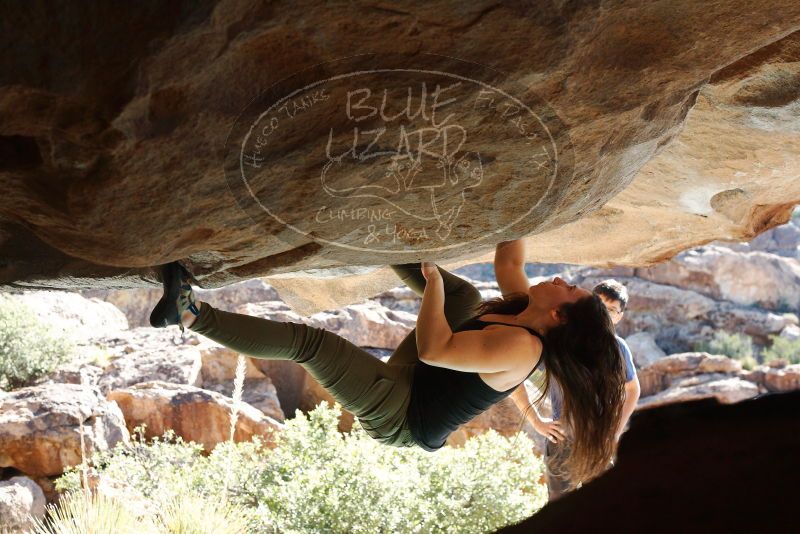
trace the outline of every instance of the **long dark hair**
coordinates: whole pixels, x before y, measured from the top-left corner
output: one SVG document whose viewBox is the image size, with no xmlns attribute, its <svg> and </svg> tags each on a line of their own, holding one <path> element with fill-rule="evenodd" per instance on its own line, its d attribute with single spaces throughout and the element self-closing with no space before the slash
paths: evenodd
<svg viewBox="0 0 800 534">
<path fill-rule="evenodd" d="M 556 453 L 551 469 L 560 474 L 566 474 L 574 487 L 579 482 L 587 482 L 605 471 L 616 453 L 616 431 L 620 421 L 624 397 L 625 369 L 610 317 L 601 299 L 594 294 L 574 302 L 562 304 L 559 309 L 566 318 L 565 323 L 549 330 L 544 337 L 544 349 L 541 356 L 545 367 L 544 377 L 539 386 L 541 394 L 534 402 L 538 403 L 546 396 L 551 386 L 550 380 L 555 380 L 563 393 L 563 401 L 561 418 L 572 441 L 572 446 Z M 513 293 L 507 296 L 490 299 L 478 305 L 476 317 L 487 313 L 504 314 L 518 314 L 527 308 L 529 301 L 528 293 Z"/>
</svg>

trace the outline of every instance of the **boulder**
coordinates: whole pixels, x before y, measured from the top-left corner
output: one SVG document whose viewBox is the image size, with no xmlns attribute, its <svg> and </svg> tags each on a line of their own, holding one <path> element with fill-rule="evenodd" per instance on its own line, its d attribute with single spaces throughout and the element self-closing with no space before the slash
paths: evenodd
<svg viewBox="0 0 800 534">
<path fill-rule="evenodd" d="M 565 4 L 454 4 L 438 0 L 387 11 L 353 2 L 333 12 L 327 3 L 291 4 L 280 9 L 252 0 L 216 7 L 208 2 L 121 7 L 66 5 L 57 20 L 25 3 L 0 34 L 0 48 L 6 50 L 0 116 L 3 191 L 0 251 L 6 261 L 0 282 L 7 286 L 116 289 L 159 286 L 153 266 L 183 258 L 202 286 L 211 289 L 249 278 L 296 273 L 295 279 L 279 279 L 281 297 L 304 315 L 358 301 L 391 286 L 384 265 L 426 257 L 443 263 L 480 261 L 501 240 L 525 236 L 532 259 L 577 264 L 652 263 L 709 239 L 752 236 L 786 220 L 800 193 L 795 113 L 797 65 L 796 37 L 800 8 L 795 0 L 676 4 L 668 10 L 653 2 Z M 386 112 L 363 118 L 346 114 L 348 88 L 371 87 L 374 104 L 382 84 L 412 89 L 413 105 L 421 106 L 421 85 L 451 87 L 453 123 L 469 140 L 456 162 L 425 156 L 417 182 L 442 184 L 436 194 L 420 194 L 401 173 L 408 154 L 384 149 L 404 131 L 431 126 L 428 112 L 402 122 L 390 120 L 408 97 L 405 90 L 389 94 Z M 298 114 L 284 113 L 281 131 L 270 139 L 269 149 L 249 160 L 259 171 L 252 181 L 234 180 L 241 167 L 234 162 L 254 121 L 268 106 L 245 109 L 258 95 L 286 96 L 303 86 L 318 91 L 295 95 Z M 534 116 L 502 98 L 482 99 L 487 86 L 525 103 Z M 371 70 L 404 67 L 402 79 L 371 76 Z M 353 138 L 355 124 L 359 133 L 385 127 L 383 139 Z M 310 79 L 323 72 L 333 89 L 324 92 Z M 333 159 L 355 143 L 362 158 Z M 353 49 L 370 50 L 371 55 L 352 56 Z M 295 76 L 316 64 L 324 67 Z"/>
<path fill-rule="evenodd" d="M 30 478 L 22 476 L 16 476 L 8 480 L 0 481 L 0 533 L 5 534 L 22 534 L 32 531 L 34 524 L 33 518 L 42 519 L 46 511 L 46 503 L 45 496 L 41 488 Z"/>
<path fill-rule="evenodd" d="M 112 390 L 122 388 L 142 382 L 162 381 L 199 386 L 202 382 L 201 372 L 202 362 L 202 353 L 199 336 L 193 333 L 187 335 L 185 339 L 177 338 L 175 330 L 144 327 L 120 333 L 116 336 L 99 340 L 108 354 L 109 363 L 105 366 L 97 384 L 105 394 Z"/>
<path fill-rule="evenodd" d="M 306 410 L 312 402 L 305 400 L 306 382 L 314 380 L 300 364 L 286 360 L 270 360 L 253 358 L 252 362 L 264 375 L 269 377 L 275 389 L 282 411 L 288 419 L 294 417 L 296 410 Z M 313 404 L 310 409 L 317 405 Z"/>
<path fill-rule="evenodd" d="M 637 368 L 643 368 L 666 356 L 666 354 L 656 343 L 654 336 L 648 332 L 638 332 L 629 336 L 625 339 L 631 351 L 634 362 Z"/>
<path fill-rule="evenodd" d="M 10 295 L 14 300 L 31 309 L 39 320 L 47 324 L 53 334 L 70 337 L 79 344 L 85 344 L 92 338 L 103 335 L 112 334 L 128 328 L 128 323 L 124 314 L 113 305 L 98 299 L 86 298 L 76 293 L 67 291 L 47 291 L 39 290 L 14 293 Z"/>
<path fill-rule="evenodd" d="M 276 389 L 269 378 L 265 376 L 258 378 L 250 378 L 244 380 L 241 400 L 245 403 L 259 410 L 268 417 L 279 422 L 285 421 L 285 415 L 282 409 L 278 398 Z M 204 384 L 203 389 L 217 392 L 229 397 L 233 396 L 234 385 L 232 380 L 224 382 Z"/>
<path fill-rule="evenodd" d="M 766 345 L 770 335 L 777 335 L 788 325 L 795 323 L 793 315 L 776 313 L 753 307 L 746 307 L 727 301 L 718 301 L 694 291 L 652 282 L 638 278 L 619 277 L 618 280 L 626 285 L 630 297 L 624 318 L 617 326 L 618 334 L 626 337 L 642 331 L 651 332 L 655 337 L 657 345 L 667 353 L 681 353 L 694 350 L 698 343 L 710 340 L 716 331 L 721 330 L 733 333 L 743 333 L 752 337 L 755 344 Z M 586 270 L 577 274 L 571 281 L 585 287 L 592 287 L 607 276 L 604 271 Z"/>
<path fill-rule="evenodd" d="M 145 434 L 147 438 L 162 436 L 166 430 L 171 429 L 185 440 L 200 443 L 209 453 L 218 443 L 229 440 L 233 401 L 222 394 L 183 384 L 175 384 L 159 381 L 153 381 L 111 391 L 108 396 L 109 400 L 116 402 L 125 415 L 125 421 L 130 431 L 142 424 L 146 425 Z M 233 439 L 237 442 L 246 441 L 257 435 L 269 443 L 272 432 L 280 429 L 283 425 L 243 401 L 240 405 Z"/>
<path fill-rule="evenodd" d="M 90 362 L 77 360 L 64 364 L 48 375 L 36 381 L 36 385 L 66 383 L 71 384 L 98 385 L 100 380 L 103 375 L 103 368 Z"/>
<path fill-rule="evenodd" d="M 761 251 L 789 258 L 800 259 L 800 218 L 795 217 L 786 224 L 775 227 L 759 235 L 750 241 L 748 249 L 752 251 Z"/>
<path fill-rule="evenodd" d="M 674 381 L 681 378 L 710 373 L 719 373 L 730 375 L 738 373 L 742 370 L 741 363 L 726 356 L 711 355 L 707 353 L 699 352 L 695 353 L 685 353 L 666 356 L 639 370 L 638 375 L 641 391 L 641 399 L 658 393 L 670 387 Z"/>
<path fill-rule="evenodd" d="M 220 393 L 229 397 L 233 396 L 235 374 L 238 363 L 238 354 L 209 340 L 209 346 L 202 351 L 202 388 Z M 248 404 L 260 410 L 266 415 L 280 422 L 284 420 L 285 416 L 280 404 L 276 389 L 271 380 L 259 370 L 253 362 L 254 358 L 245 357 L 245 369 L 242 396 L 242 400 Z"/>
<path fill-rule="evenodd" d="M 357 346 L 365 346 L 394 349 L 414 329 L 416 322 L 416 315 L 407 312 L 388 309 L 374 301 L 369 300 L 362 303 L 349 305 L 340 309 L 318 313 L 310 316 L 310 324 L 336 333 Z"/>
<path fill-rule="evenodd" d="M 45 476 L 31 477 L 34 482 L 40 487 L 48 504 L 57 503 L 62 494 L 56 489 L 55 482 L 62 475 L 54 475 L 52 476 Z"/>
<path fill-rule="evenodd" d="M 421 298 L 412 289 L 405 285 L 401 285 L 381 292 L 371 298 L 386 308 L 397 311 L 402 311 L 416 315 L 418 314 L 421 302 Z M 396 275 L 394 280 L 398 281 Z"/>
<path fill-rule="evenodd" d="M 201 347 L 201 367 L 200 372 L 202 386 L 218 383 L 233 381 L 236 375 L 239 353 L 225 347 L 209 339 L 205 339 Z M 261 378 L 265 376 L 254 363 L 257 358 L 245 357 L 245 370 L 244 375 L 246 379 Z"/>
<path fill-rule="evenodd" d="M 707 320 L 714 328 L 734 333 L 743 333 L 752 337 L 754 342 L 760 345 L 768 345 L 770 336 L 779 335 L 787 325 L 792 324 L 792 318 L 784 314 L 773 313 L 755 308 L 745 308 L 722 302 L 717 308 L 709 313 Z"/>
<path fill-rule="evenodd" d="M 680 254 L 671 260 L 651 267 L 636 269 L 636 276 L 661 284 L 665 284 L 691 290 L 718 300 L 725 300 L 744 306 L 757 306 L 771 310 L 800 309 L 800 264 L 796 260 L 761 252 L 737 252 L 725 247 L 707 246 L 690 250 Z"/>
<path fill-rule="evenodd" d="M 791 340 L 796 340 L 800 339 L 800 327 L 796 324 L 789 324 L 784 327 L 781 331 L 779 335 L 784 338 Z"/>
<path fill-rule="evenodd" d="M 763 376 L 763 385 L 771 392 L 783 392 L 792 391 L 800 389 L 800 364 L 788 365 L 782 368 L 776 368 L 764 367 Z"/>
<path fill-rule="evenodd" d="M 0 398 L 0 467 L 12 467 L 27 475 L 36 476 L 61 474 L 66 468 L 81 463 L 81 432 L 84 438 L 84 456 L 88 459 L 95 450 L 107 450 L 119 442 L 128 440 L 129 436 L 122 413 L 118 405 L 105 399 L 98 388 L 71 384 L 50 384 L 19 389 Z"/>
<path fill-rule="evenodd" d="M 755 397 L 759 394 L 759 387 L 752 382 L 736 377 L 724 377 L 717 379 L 706 379 L 706 375 L 701 375 L 690 380 L 677 381 L 665 390 L 653 395 L 640 398 L 637 404 L 637 410 L 667 404 L 707 398 L 715 398 L 722 403 L 732 403 Z"/>
<path fill-rule="evenodd" d="M 625 285 L 629 293 L 629 301 L 624 318 L 617 327 L 621 328 L 628 325 L 627 321 L 635 321 L 633 325 L 650 324 L 657 326 L 702 319 L 719 305 L 716 301 L 697 292 L 663 284 L 654 283 L 643 279 L 618 277 L 618 281 Z M 591 288 L 604 279 L 608 277 L 604 272 L 594 272 L 590 270 L 580 275 L 574 280 L 584 287 Z"/>
</svg>

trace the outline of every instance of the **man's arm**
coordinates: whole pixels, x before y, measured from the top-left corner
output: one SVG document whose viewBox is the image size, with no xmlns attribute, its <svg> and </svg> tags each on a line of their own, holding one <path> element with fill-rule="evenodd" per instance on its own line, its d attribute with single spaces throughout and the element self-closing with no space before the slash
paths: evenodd
<svg viewBox="0 0 800 534">
<path fill-rule="evenodd" d="M 631 415 L 634 411 L 640 395 L 640 385 L 637 377 L 635 377 L 625 384 L 625 399 L 622 410 L 622 415 L 619 426 L 616 433 L 616 439 L 619 440 Z"/>
<path fill-rule="evenodd" d="M 640 393 L 640 386 L 636 372 L 632 354 L 628 345 L 623 338 L 617 336 L 619 347 L 625 364 L 626 372 L 625 396 L 620 423 L 616 433 L 617 441 L 623 432 L 628 421 L 636 406 Z"/>
<path fill-rule="evenodd" d="M 535 405 L 530 402 L 524 383 L 518 386 L 510 396 L 520 411 L 527 414 L 527 419 L 531 424 L 536 432 L 544 436 L 552 442 L 560 442 L 564 437 L 564 433 L 559 421 L 550 419 L 542 418 L 536 409 Z"/>
</svg>

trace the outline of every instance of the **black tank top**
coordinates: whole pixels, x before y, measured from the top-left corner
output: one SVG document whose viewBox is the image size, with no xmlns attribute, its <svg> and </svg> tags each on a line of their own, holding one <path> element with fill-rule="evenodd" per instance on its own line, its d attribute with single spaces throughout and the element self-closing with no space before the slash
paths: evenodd
<svg viewBox="0 0 800 534">
<path fill-rule="evenodd" d="M 416 364 L 411 390 L 410 403 L 407 412 L 409 429 L 416 443 L 422 448 L 428 451 L 435 451 L 443 446 L 448 436 L 460 426 L 486 410 L 492 405 L 509 396 L 519 385 L 505 391 L 497 391 L 481 379 L 478 372 L 466 372 L 428 365 L 420 361 Z M 503 324 L 509 326 L 521 326 L 493 321 L 483 321 L 474 316 L 457 327 L 453 333 L 468 330 L 480 330 L 490 324 Z M 532 334 L 544 341 L 541 335 L 530 328 L 522 326 Z M 544 358 L 541 357 L 526 379 L 537 369 Z"/>
</svg>

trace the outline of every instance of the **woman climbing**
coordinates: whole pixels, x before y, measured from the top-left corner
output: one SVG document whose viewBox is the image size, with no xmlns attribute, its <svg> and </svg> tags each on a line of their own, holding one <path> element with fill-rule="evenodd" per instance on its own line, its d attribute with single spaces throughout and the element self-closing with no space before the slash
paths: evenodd
<svg viewBox="0 0 800 534">
<path fill-rule="evenodd" d="M 423 298 L 416 326 L 403 340 L 386 363 L 338 335 L 324 329 L 298 323 L 277 321 L 224 311 L 194 299 L 191 274 L 176 261 L 161 267 L 164 295 L 151 313 L 150 322 L 154 327 L 184 326 L 240 353 L 257 358 L 292 360 L 302 365 L 344 408 L 354 414 L 370 437 L 392 446 L 419 446 L 430 452 L 442 447 L 451 432 L 512 393 L 542 362 L 566 392 L 562 419 L 573 424 L 574 449 L 566 464 L 573 480 L 588 480 L 603 471 L 612 458 L 616 425 L 622 404 L 624 373 L 609 315 L 598 297 L 559 278 L 527 287 L 525 292 L 483 302 L 476 287 L 432 263 L 391 265 L 402 281 Z"/>
</svg>

